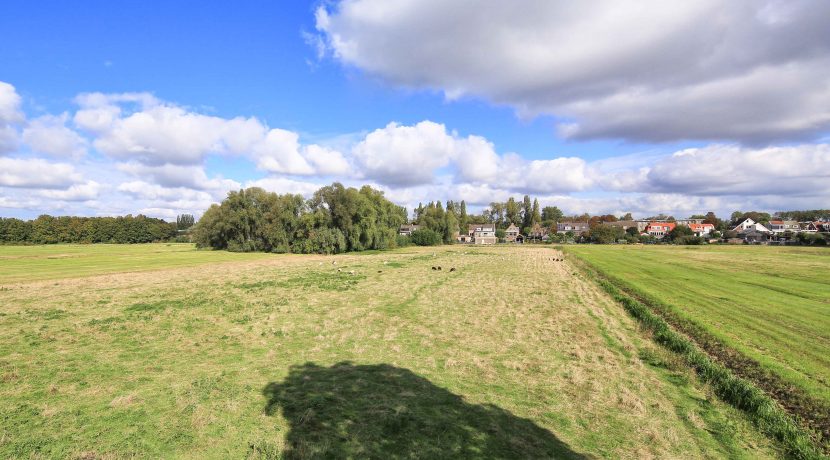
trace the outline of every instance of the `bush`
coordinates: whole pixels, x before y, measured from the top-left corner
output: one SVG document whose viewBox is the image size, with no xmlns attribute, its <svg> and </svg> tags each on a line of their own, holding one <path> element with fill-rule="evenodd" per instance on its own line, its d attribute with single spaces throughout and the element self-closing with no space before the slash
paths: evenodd
<svg viewBox="0 0 830 460">
<path fill-rule="evenodd" d="M 589 232 L 589 237 L 592 242 L 603 244 L 611 244 L 621 239 L 623 239 L 625 234 L 621 227 L 602 224 L 600 224 L 593 227 Z"/>
<path fill-rule="evenodd" d="M 675 244 L 684 245 L 700 245 L 704 243 L 704 239 L 700 237 L 694 236 L 682 236 L 675 239 L 674 242 Z"/>
<path fill-rule="evenodd" d="M 396 245 L 401 248 L 406 247 L 412 245 L 412 241 L 411 240 L 408 236 L 400 234 L 396 236 Z"/>
<path fill-rule="evenodd" d="M 412 243 L 418 246 L 436 246 L 441 244 L 443 239 L 441 234 L 432 230 L 424 228 L 413 231 L 410 236 L 410 239 Z"/>
</svg>

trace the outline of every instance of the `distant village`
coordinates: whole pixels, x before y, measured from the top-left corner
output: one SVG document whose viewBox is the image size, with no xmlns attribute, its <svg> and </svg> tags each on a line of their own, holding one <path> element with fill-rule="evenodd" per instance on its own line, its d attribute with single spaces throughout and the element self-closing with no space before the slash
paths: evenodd
<svg viewBox="0 0 830 460">
<path fill-rule="evenodd" d="M 495 223 L 469 223 L 464 231 L 456 232 L 455 242 L 463 244 L 536 243 L 663 243 L 667 242 L 701 244 L 768 244 L 779 245 L 813 243 L 818 238 L 821 245 L 830 242 L 830 221 L 769 220 L 763 223 L 757 222 L 750 217 L 739 219 L 737 225 L 725 222 L 712 223 L 703 218 L 673 219 L 606 220 L 580 221 L 565 220 L 546 226 L 536 222 L 523 231 L 512 222 L 504 229 Z M 409 236 L 423 226 L 416 224 L 404 224 L 399 229 L 400 236 Z M 679 242 L 677 236 L 686 238 Z"/>
</svg>

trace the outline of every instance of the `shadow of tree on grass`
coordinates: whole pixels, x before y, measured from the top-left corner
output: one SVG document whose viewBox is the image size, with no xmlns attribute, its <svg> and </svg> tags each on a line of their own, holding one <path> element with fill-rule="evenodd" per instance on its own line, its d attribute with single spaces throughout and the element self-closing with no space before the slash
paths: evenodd
<svg viewBox="0 0 830 460">
<path fill-rule="evenodd" d="M 389 365 L 359 365 L 343 362 L 329 367 L 319 366 L 313 363 L 293 366 L 283 383 L 272 382 L 264 388 L 263 393 L 267 399 L 266 412 L 270 416 L 281 412 L 291 425 L 282 454 L 285 458 L 513 458 L 587 458 L 572 450 L 549 431 L 496 406 L 468 404 L 460 397 L 407 370 Z"/>
</svg>

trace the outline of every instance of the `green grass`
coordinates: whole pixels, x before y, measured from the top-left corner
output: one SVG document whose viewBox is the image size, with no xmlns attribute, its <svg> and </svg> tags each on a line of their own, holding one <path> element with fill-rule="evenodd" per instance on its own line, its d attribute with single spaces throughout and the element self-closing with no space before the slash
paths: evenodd
<svg viewBox="0 0 830 460">
<path fill-rule="evenodd" d="M 821 436 L 826 447 L 830 437 L 830 282 L 825 275 L 830 267 L 830 251 L 820 248 L 733 247 L 729 246 L 685 247 L 580 246 L 566 249 L 587 262 L 617 287 L 645 302 L 703 346 L 708 352 L 740 375 L 754 382 Z"/>
<path fill-rule="evenodd" d="M 20 257 L 31 262 L 31 280 L 21 279 L 25 266 L 0 292 L 0 458 L 117 458 L 133 456 L 159 458 L 588 458 L 772 458 L 782 454 L 742 413 L 720 402 L 713 391 L 667 352 L 648 341 L 622 307 L 567 264 L 552 261 L 550 248 L 416 248 L 365 255 L 317 256 L 268 255 L 254 263 L 244 258 L 164 270 L 165 246 L 150 245 L 125 248 L 109 246 L 116 253 L 127 250 L 145 263 L 127 267 L 98 247 L 86 247 L 99 259 L 98 276 L 56 278 L 39 257 Z M 200 257 L 224 256 L 220 253 L 196 253 Z"/>
<path fill-rule="evenodd" d="M 70 278 L 110 273 L 133 271 L 142 271 L 186 267 L 212 263 L 263 259 L 274 255 L 255 253 L 233 253 L 222 251 L 196 250 L 193 244 L 172 243 L 168 244 L 136 245 L 115 245 L 111 244 L 77 245 L 0 246 L 0 285 L 10 282 Z"/>
<path fill-rule="evenodd" d="M 568 250 L 648 296 L 659 300 L 687 318 L 701 325 L 710 333 L 815 396 L 830 402 L 830 275 L 830 249 L 756 247 L 708 247 L 691 249 L 686 247 L 579 246 Z"/>
</svg>

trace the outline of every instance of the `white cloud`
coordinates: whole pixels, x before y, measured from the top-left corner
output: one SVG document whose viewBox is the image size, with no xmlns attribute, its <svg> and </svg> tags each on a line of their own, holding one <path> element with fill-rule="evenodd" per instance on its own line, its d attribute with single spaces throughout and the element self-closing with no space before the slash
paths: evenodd
<svg viewBox="0 0 830 460">
<path fill-rule="evenodd" d="M 503 188 L 532 192 L 570 192 L 584 190 L 593 184 L 585 161 L 575 157 L 565 157 L 528 161 L 513 153 L 502 155 L 496 153 L 494 145 L 483 137 L 474 135 L 463 137 L 454 132 L 448 132 L 444 125 L 430 121 L 423 121 L 415 125 L 407 126 L 391 123 L 384 128 L 371 132 L 351 149 L 356 161 L 365 177 L 393 187 L 410 187 L 434 182 L 436 169 L 451 165 L 457 170 L 456 182 L 461 183 L 484 184 L 495 184 Z"/>
<path fill-rule="evenodd" d="M 12 187 L 57 189 L 69 187 L 82 181 L 82 177 L 72 165 L 64 163 L 54 163 L 39 159 L 0 158 L 0 186 Z"/>
<path fill-rule="evenodd" d="M 830 191 L 830 144 L 808 145 L 751 149 L 725 145 L 711 145 L 706 147 L 683 150 L 657 162 L 646 175 L 647 189 L 704 195 L 815 195 L 818 191 Z"/>
<path fill-rule="evenodd" d="M 815 138 L 830 129 L 830 29 L 826 25 L 830 4 L 822 0 L 756 0 L 673 2 L 650 0 L 535 1 L 516 4 L 494 0 L 479 2 L 344 0 L 318 8 L 316 26 L 330 53 L 343 64 L 354 66 L 399 86 L 440 90 L 450 99 L 471 96 L 511 106 L 524 115 L 549 114 L 565 120 L 559 129 L 563 136 L 580 139 L 606 137 L 653 141 L 684 139 L 719 139 L 757 144 L 771 140 Z"/>
<path fill-rule="evenodd" d="M 450 158 L 455 155 L 457 138 L 447 133 L 444 125 L 428 121 L 423 121 L 413 126 L 402 126 L 394 122 L 390 123 L 384 128 L 371 132 L 353 148 L 352 153 L 367 177 L 388 185 L 412 185 L 432 182 L 434 170 L 448 164 Z"/>
<path fill-rule="evenodd" d="M 17 148 L 18 144 L 18 133 L 13 125 L 23 122 L 25 118 L 20 110 L 21 100 L 14 87 L 7 83 L 0 81 L 0 154 L 11 152 Z"/>
<path fill-rule="evenodd" d="M 45 115 L 30 121 L 28 125 L 23 131 L 23 140 L 33 151 L 56 157 L 70 158 L 76 160 L 81 158 L 86 154 L 87 144 L 86 140 L 77 133 L 66 126 L 69 115 L 65 113 L 59 116 Z"/>
<path fill-rule="evenodd" d="M 291 194 L 300 194 L 306 197 L 310 197 L 313 193 L 323 186 L 328 184 L 293 180 L 292 179 L 277 177 L 270 177 L 249 181 L 245 183 L 245 187 L 259 187 L 267 191 L 282 194 L 290 193 Z"/>
<path fill-rule="evenodd" d="M 67 190 L 40 190 L 37 194 L 42 197 L 56 200 L 69 201 L 83 201 L 92 200 L 98 197 L 102 187 L 98 182 L 92 181 L 91 180 L 84 183 L 71 185 Z"/>
<path fill-rule="evenodd" d="M 301 145 L 298 133 L 277 128 L 271 129 L 254 117 L 224 118 L 197 113 L 159 100 L 147 93 L 108 94 L 91 93 L 78 96 L 75 101 L 82 107 L 75 113 L 74 122 L 81 128 L 95 135 L 94 147 L 113 158 L 155 167 L 166 165 L 190 166 L 202 163 L 209 154 L 230 155 L 248 155 L 259 168 L 272 173 L 295 175 L 328 175 L 349 173 L 349 164 L 339 151 L 316 145 Z"/>
<path fill-rule="evenodd" d="M 166 164 L 150 166 L 135 162 L 117 164 L 117 169 L 134 176 L 150 179 L 155 183 L 164 187 L 173 188 L 182 187 L 208 191 L 217 191 L 223 193 L 229 190 L 239 188 L 240 184 L 236 181 L 219 177 L 208 178 L 203 166 Z"/>
</svg>

